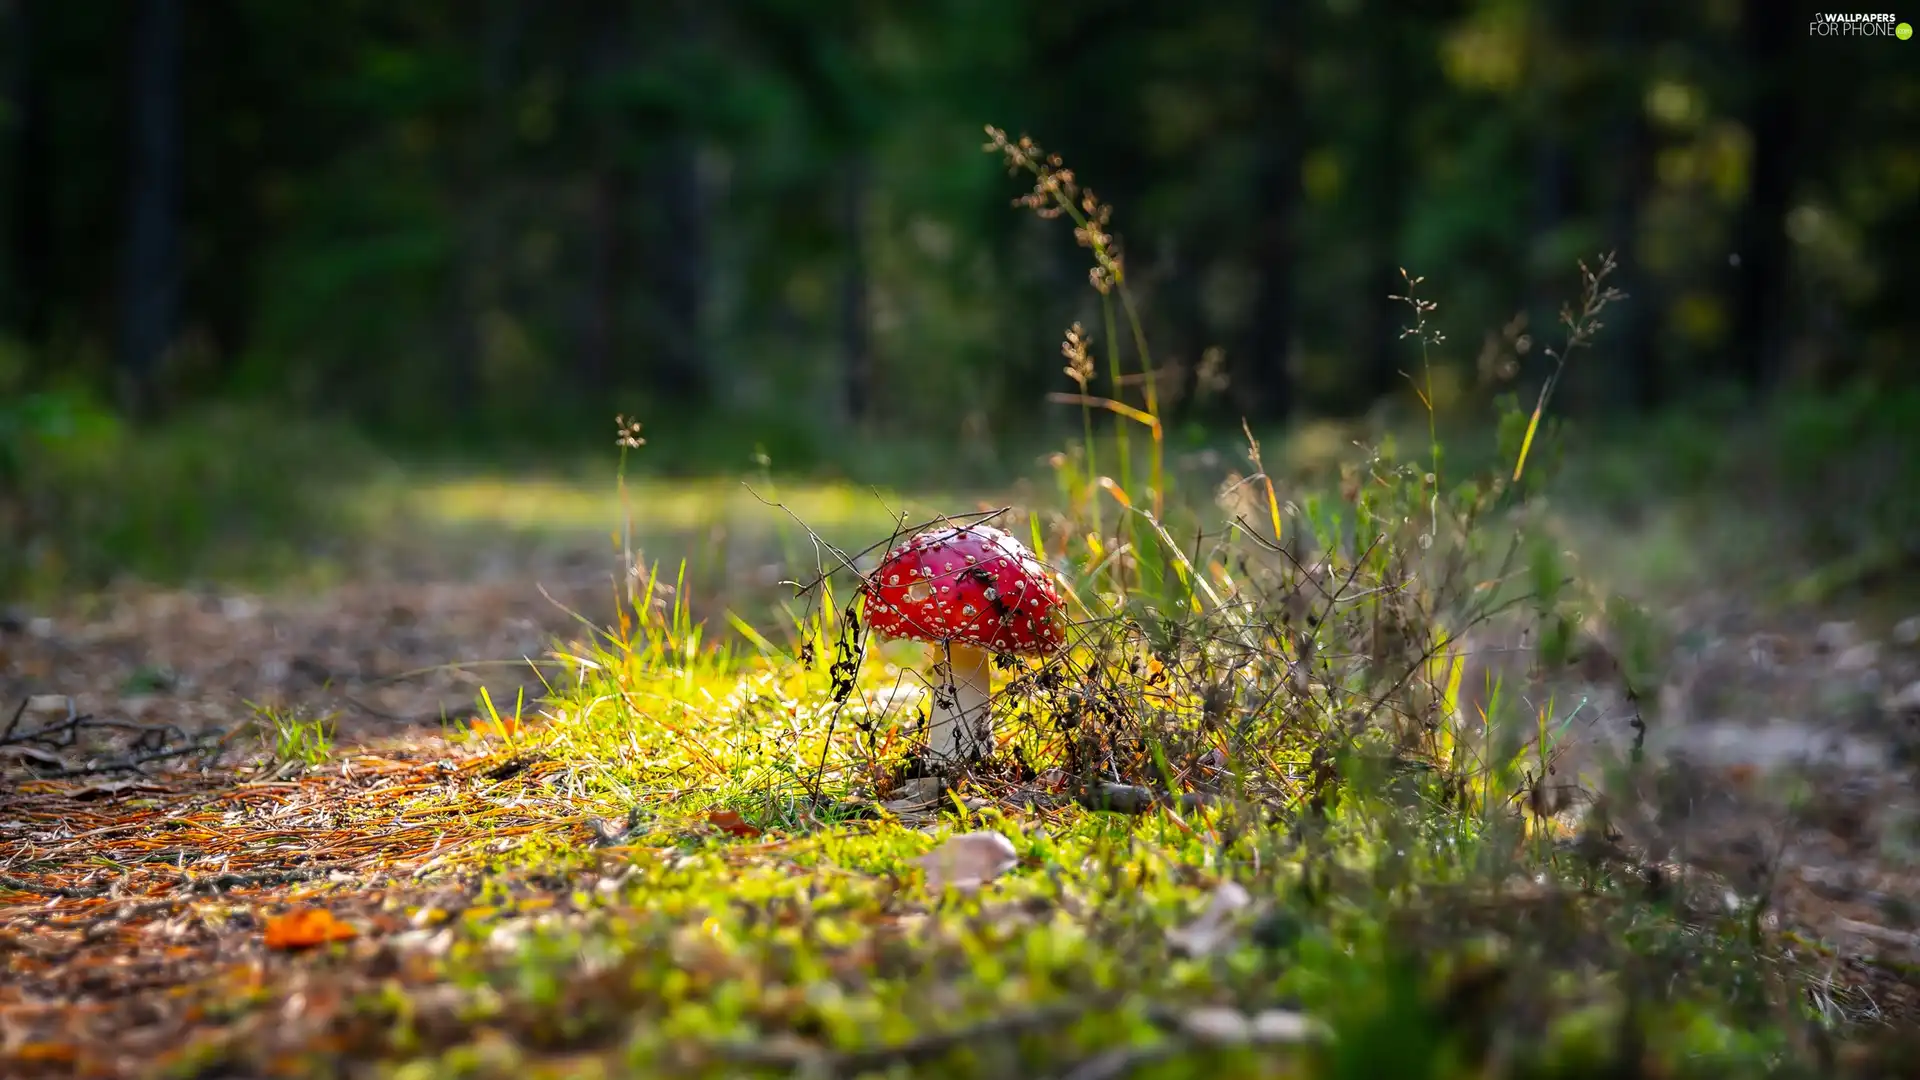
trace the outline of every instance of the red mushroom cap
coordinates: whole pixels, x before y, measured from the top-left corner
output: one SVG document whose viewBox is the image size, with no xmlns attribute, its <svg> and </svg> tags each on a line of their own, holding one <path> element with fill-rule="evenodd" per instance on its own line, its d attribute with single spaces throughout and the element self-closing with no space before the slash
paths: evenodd
<svg viewBox="0 0 1920 1080">
<path fill-rule="evenodd" d="M 1060 598 L 1047 571 L 1028 549 L 1003 530 L 980 524 L 926 530 L 890 552 L 862 586 L 869 628 L 889 637 L 932 642 L 953 641 L 1002 653 L 1025 654 L 1049 652 L 1063 644 L 1064 634 L 1059 619 Z"/>
</svg>

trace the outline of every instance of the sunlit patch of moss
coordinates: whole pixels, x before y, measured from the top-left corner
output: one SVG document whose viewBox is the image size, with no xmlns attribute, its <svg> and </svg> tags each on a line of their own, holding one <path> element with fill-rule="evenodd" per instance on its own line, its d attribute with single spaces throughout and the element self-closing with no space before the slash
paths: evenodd
<svg viewBox="0 0 1920 1080">
<path fill-rule="evenodd" d="M 617 494 L 609 486 L 538 477 L 508 478 L 489 476 L 420 481 L 411 492 L 412 503 L 430 520 L 466 524 L 481 523 L 540 529 L 562 528 L 603 531 L 608 523 L 629 514 L 643 527 L 665 533 L 702 530 L 721 522 L 768 532 L 791 521 L 786 512 L 764 500 L 775 497 L 802 520 L 827 533 L 886 528 L 894 509 L 906 502 L 899 494 L 852 484 L 782 480 L 772 491 L 755 491 L 735 478 L 667 479 L 642 478 L 627 481 L 628 505 L 623 508 Z"/>
<path fill-rule="evenodd" d="M 1321 870 L 1341 879 L 1318 898 L 1302 896 L 1311 860 L 1278 834 L 1248 834 L 1222 844 L 1202 815 L 1185 832 L 1164 822 L 1069 810 L 1035 818 L 991 812 L 928 831 L 886 821 L 850 823 L 771 839 L 697 835 L 698 809 L 725 800 L 728 773 L 709 774 L 723 790 L 659 797 L 658 816 L 618 848 L 522 844 L 499 873 L 559 872 L 612 885 L 573 889 L 564 903 L 529 909 L 502 883 L 481 886 L 445 961 L 451 983 L 468 989 L 456 1017 L 469 1030 L 511 1031 L 516 1044 L 558 1052 L 613 1040 L 621 1070 L 740 1075 L 742 1047 L 797 1046 L 854 1055 L 1032 1009 L 1084 1002 L 1077 1017 L 939 1055 L 943 1075 L 999 1075 L 1131 1046 L 1148 1058 L 1169 1040 L 1164 1013 L 1221 1003 L 1248 1009 L 1304 1007 L 1345 1035 L 1331 1047 L 1228 1051 L 1176 1046 L 1166 1060 L 1203 1061 L 1219 1075 L 1361 1076 L 1418 1062 L 1435 1069 L 1457 1058 L 1458 1022 L 1440 1020 L 1449 986 L 1474 964 L 1507 963 L 1502 948 L 1478 952 L 1422 935 L 1420 894 L 1378 890 L 1379 837 L 1368 842 L 1358 809 L 1340 824 L 1352 842 Z M 911 864 L 951 828 L 994 827 L 1012 837 L 1023 864 L 980 893 L 928 895 Z M 1589 1061 L 1599 1031 L 1618 1019 L 1618 1000 L 1582 972 L 1543 967 L 1529 994 L 1567 1003 L 1543 1034 L 1541 1061 Z M 1181 955 L 1166 932 L 1195 918 L 1224 874 L 1246 884 L 1262 911 L 1211 955 Z M 390 1054 L 416 1055 L 425 1075 L 467 1075 L 498 1050 L 484 1037 L 442 1048 L 423 1045 L 414 1005 L 389 1000 Z M 1756 1059 L 1772 1044 L 1737 1035 L 1706 993 L 1698 1009 L 1663 1022 L 1674 1054 L 1712 1053 L 1727 1061 Z M 1428 843 L 1406 872 L 1428 890 L 1472 882 L 1473 843 L 1434 843 L 1448 832 L 1430 823 L 1398 839 Z"/>
</svg>

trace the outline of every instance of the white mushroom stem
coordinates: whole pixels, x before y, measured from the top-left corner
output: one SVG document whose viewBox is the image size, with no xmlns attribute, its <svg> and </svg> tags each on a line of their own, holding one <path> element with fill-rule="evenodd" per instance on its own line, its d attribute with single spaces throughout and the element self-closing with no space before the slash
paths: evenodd
<svg viewBox="0 0 1920 1080">
<path fill-rule="evenodd" d="M 991 720 L 988 705 L 991 688 L 990 652 L 958 641 L 934 645 L 932 701 L 929 730 L 929 755 L 932 760 L 951 763 L 963 760 L 975 749 L 990 749 L 992 745 Z"/>
</svg>

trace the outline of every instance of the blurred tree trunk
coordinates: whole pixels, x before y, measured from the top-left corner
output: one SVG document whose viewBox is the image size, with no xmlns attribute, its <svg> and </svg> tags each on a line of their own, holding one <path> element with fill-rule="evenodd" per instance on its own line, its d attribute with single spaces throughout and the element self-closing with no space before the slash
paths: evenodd
<svg viewBox="0 0 1920 1080">
<path fill-rule="evenodd" d="M 1619 118 L 1611 142 L 1617 185 L 1609 207 L 1608 236 L 1616 256 L 1617 269 L 1612 283 L 1628 297 L 1604 316 L 1619 360 L 1612 368 L 1616 373 L 1616 400 L 1638 410 L 1650 410 L 1664 403 L 1666 391 L 1655 335 L 1661 309 L 1649 279 L 1642 270 L 1639 235 L 1641 213 L 1652 184 L 1652 134 L 1638 108 L 1631 115 Z"/>
<path fill-rule="evenodd" d="M 1292 38 L 1296 21 L 1294 5 L 1285 0 L 1271 0 L 1265 5 L 1268 35 L 1261 67 L 1265 120 L 1256 151 L 1254 206 L 1254 252 L 1257 280 L 1243 401 L 1252 412 L 1263 418 L 1287 419 L 1294 406 L 1291 348 L 1295 334 L 1294 303 L 1295 244 L 1294 219 L 1301 196 L 1301 148 L 1297 56 Z"/>
<path fill-rule="evenodd" d="M 1736 226 L 1737 262 L 1733 269 L 1733 361 L 1740 380 L 1756 395 L 1771 390 L 1779 376 L 1785 326 L 1782 309 L 1787 293 L 1788 253 L 1784 228 L 1794 179 L 1794 146 L 1797 134 L 1790 88 L 1793 82 L 1791 36 L 1798 25 L 1766 0 L 1746 0 L 1742 9 L 1743 67 L 1751 79 L 1744 118 L 1751 140 L 1747 195 Z"/>
<path fill-rule="evenodd" d="M 1533 158 L 1533 218 L 1531 231 L 1536 247 L 1551 238 L 1567 222 L 1570 207 L 1569 184 L 1572 172 L 1571 154 L 1565 140 L 1554 121 L 1554 101 L 1545 102 L 1545 128 L 1538 133 Z M 1532 266 L 1532 310 L 1552 316 L 1560 309 L 1555 280 L 1561 267 L 1536 264 Z M 1531 328 L 1537 330 L 1546 328 L 1535 322 Z"/>
<path fill-rule="evenodd" d="M 627 148 L 623 130 L 624 112 L 602 100 L 594 170 L 590 187 L 586 319 L 576 375 L 580 392 L 589 399 L 600 399 L 608 392 L 621 337 L 621 299 L 626 286 L 627 187 L 634 181 L 625 161 Z M 626 20 L 610 19 L 594 49 L 592 60 L 604 95 L 630 59 Z"/>
<path fill-rule="evenodd" d="M 903 18 L 882 5 L 866 2 L 819 6 L 768 0 L 748 0 L 732 10 L 763 48 L 770 68 L 786 79 L 810 115 L 817 152 L 829 171 L 838 170 L 829 185 L 806 185 L 827 229 L 839 238 L 841 274 L 836 305 L 840 369 L 835 375 L 833 393 L 846 417 L 856 424 L 869 418 L 877 398 L 879 366 L 875 357 L 871 315 L 872 283 L 866 241 L 872 211 L 874 143 L 885 111 L 902 88 L 886 85 L 869 56 L 868 41 L 880 24 L 900 24 Z"/>
<path fill-rule="evenodd" d="M 149 416 L 155 409 L 158 371 L 176 331 L 179 299 L 180 249 L 178 212 L 181 166 L 179 98 L 181 6 L 179 0 L 140 0 L 133 42 L 132 75 L 132 138 L 122 285 L 121 338 L 122 399 L 124 407 L 135 416 Z"/>
<path fill-rule="evenodd" d="M 846 156 L 840 176 L 841 214 L 845 259 L 840 298 L 843 363 L 844 404 L 849 422 L 858 426 L 867 420 L 873 397 L 874 371 L 870 325 L 868 268 L 866 258 L 866 240 L 871 194 L 870 168 L 863 153 L 856 151 Z"/>
<path fill-rule="evenodd" d="M 1639 234 L 1642 213 L 1654 182 L 1654 135 L 1647 121 L 1640 80 L 1643 25 L 1652 18 L 1642 0 L 1620 0 L 1609 11 L 1614 85 L 1610 87 L 1612 121 L 1608 143 L 1613 185 L 1607 216 L 1607 235 L 1616 257 L 1615 283 L 1628 297 L 1604 316 L 1616 361 L 1610 365 L 1615 403 L 1644 411 L 1663 405 L 1667 391 L 1654 335 L 1662 308 L 1641 265 Z"/>
<path fill-rule="evenodd" d="M 1403 230 L 1408 166 L 1404 119 L 1415 103 L 1409 98 L 1413 87 L 1411 36 L 1414 30 L 1405 14 L 1391 12 L 1369 21 L 1368 80 L 1377 91 L 1362 160 L 1359 164 L 1366 222 L 1363 240 L 1369 256 L 1364 303 L 1363 383 L 1359 388 L 1363 408 L 1394 392 L 1401 379 L 1400 333 L 1412 312 L 1392 296 L 1405 294 L 1400 248 Z"/>
<path fill-rule="evenodd" d="M 247 10 L 234 3 L 197 3 L 193 34 L 183 40 L 183 112 L 195 126 L 196 143 L 191 167 L 183 179 L 183 221 L 193 222 L 199 242 L 188 245 L 198 255 L 183 266 L 183 289 L 193 297 L 193 317 L 206 328 L 213 352 L 212 365 L 201 370 L 190 392 L 224 384 L 233 376 L 247 350 L 253 319 L 260 305 L 259 287 L 263 257 L 273 243 L 264 194 L 277 162 L 266 131 L 273 106 L 271 76 L 263 77 L 259 53 L 272 43 L 275 25 L 272 14 Z M 183 390 L 176 372 L 172 383 L 176 392 Z"/>
<path fill-rule="evenodd" d="M 629 180 L 626 172 L 613 162 L 603 160 L 592 179 L 590 218 L 587 319 L 577 374 L 580 391 L 590 399 L 598 399 L 607 393 L 618 339 L 620 297 L 623 290 L 625 271 L 623 226 L 625 204 L 624 189 Z"/>
<path fill-rule="evenodd" d="M 645 199 L 655 212 L 640 261 L 650 270 L 646 282 L 657 318 L 652 319 L 649 380 L 655 392 L 667 401 L 684 408 L 699 409 L 711 403 L 715 386 L 707 351 L 705 316 L 708 294 L 711 227 L 701 173 L 699 103 L 695 95 L 657 101 L 652 126 L 656 150 L 641 176 Z M 640 5 L 642 64 L 661 64 L 671 70 L 674 48 L 697 52 L 712 38 L 706 16 L 697 0 L 676 0 Z"/>
<path fill-rule="evenodd" d="M 1568 298 L 1564 294 L 1571 267 L 1559 264 L 1557 235 L 1571 215 L 1572 152 L 1563 125 L 1568 96 L 1563 75 L 1555 61 L 1559 59 L 1560 5 L 1556 0 L 1541 0 L 1534 9 L 1534 51 L 1544 59 L 1531 64 L 1529 93 L 1530 127 L 1534 140 L 1530 240 L 1524 261 L 1527 330 L 1541 346 L 1554 344 L 1559 338 L 1558 313 Z M 1522 359 L 1523 379 L 1546 379 L 1554 364 L 1540 347 Z M 1590 385 L 1577 370 L 1569 382 Z"/>
<path fill-rule="evenodd" d="M 48 334 L 53 247 L 52 226 L 52 164 L 44 64 L 36 50 L 36 8 L 43 0 L 9 0 L 0 23 L 11 38 L 8 152 L 11 199 L 5 282 L 14 299 L 6 319 L 28 346 L 44 345 Z"/>
<path fill-rule="evenodd" d="M 708 403 L 712 388 L 705 352 L 703 316 L 705 306 L 708 251 L 708 226 L 700 178 L 697 146 L 690 132 L 680 131 L 670 137 L 652 177 L 661 214 L 658 249 L 649 262 L 658 268 L 655 288 L 664 322 L 654 381 L 657 390 L 669 401 L 694 408 Z"/>
<path fill-rule="evenodd" d="M 1209 345 L 1207 325 L 1201 297 L 1204 263 L 1192 255 L 1197 250 L 1212 250 L 1203 238 L 1213 231 L 1190 229 L 1167 238 L 1163 245 L 1164 279 L 1155 292 L 1156 307 L 1163 313 L 1168 350 L 1164 358 L 1156 353 L 1156 363 L 1166 371 L 1159 386 L 1169 423 L 1183 423 L 1219 406 L 1219 400 L 1200 401 L 1196 373 Z M 1250 370 L 1244 378 L 1233 381 L 1253 386 L 1254 375 Z"/>
<path fill-rule="evenodd" d="M 447 401 L 456 417 L 471 412 L 479 402 L 480 377 L 486 345 L 483 327 L 487 313 L 501 302 L 504 255 L 498 190 L 505 153 L 499 133 L 505 126 L 515 62 L 525 24 L 525 5 L 519 0 L 492 0 L 485 6 L 481 28 L 481 79 L 479 115 L 471 119 L 470 174 L 489 178 L 490 184 L 475 184 L 468 192 L 459 220 L 464 227 L 455 279 L 456 333 L 447 371 Z"/>
</svg>

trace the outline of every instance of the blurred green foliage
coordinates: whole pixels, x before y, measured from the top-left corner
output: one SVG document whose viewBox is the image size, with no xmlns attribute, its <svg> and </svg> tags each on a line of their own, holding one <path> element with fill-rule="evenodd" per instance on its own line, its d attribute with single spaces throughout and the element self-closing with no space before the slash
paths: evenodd
<svg viewBox="0 0 1920 1080">
<path fill-rule="evenodd" d="M 141 3 L 108 14 L 39 0 L 0 3 L 0 196 L 0 334 L 27 345 L 32 388 L 79 383 L 110 399 L 131 377 L 174 408 L 236 393 L 436 442 L 577 441 L 580 419 L 623 411 L 704 434 L 730 460 L 760 441 L 782 460 L 815 454 L 843 428 L 974 438 L 1078 419 L 1041 399 L 1059 388 L 1058 334 L 1093 309 L 1069 240 L 1005 210 L 1010 185 L 978 147 L 985 122 L 1036 135 L 1114 206 L 1178 431 L 1187 425 L 1351 410 L 1406 391 L 1396 268 L 1428 274 L 1448 341 L 1435 349 L 1437 407 L 1466 407 L 1496 353 L 1526 402 L 1549 369 L 1557 298 L 1578 290 L 1574 259 L 1617 248 L 1630 298 L 1565 388 L 1566 409 L 1672 402 L 1722 380 L 1823 386 L 1856 375 L 1898 380 L 1911 370 L 1917 324 L 1896 280 L 1920 204 L 1919 80 L 1895 41 L 1819 38 L 1762 4 L 1573 6 L 1561 0 L 1457 0 L 1444 4 L 1227 0 L 1170 8 L 1089 1 L 809 5 L 790 0 L 563 5 L 347 2 L 309 10 L 256 0 L 179 6 L 179 79 L 131 86 L 161 45 Z M 124 280 L 134 201 L 168 166 L 139 149 L 129 88 L 178 97 L 177 205 L 179 300 L 156 372 L 132 372 L 116 315 L 139 285 Z M 1203 397 L 1193 372 L 1218 348 L 1226 390 Z"/>
<path fill-rule="evenodd" d="M 14 399 L 0 409 L 0 595 L 44 593 L 123 580 L 256 580 L 310 567 L 353 533 L 354 502 L 340 498 L 345 482 L 366 483 L 381 458 L 352 432 L 243 409 L 203 407 L 158 431 L 142 431 L 82 394 L 37 394 Z"/>
<path fill-rule="evenodd" d="M 1529 454 L 1517 489 L 1539 493 L 1565 456 L 1584 495 L 1619 508 L 1646 494 L 1769 492 L 1788 543 L 1823 560 L 1898 566 L 1915 546 L 1915 313 L 1898 288 L 1920 201 L 1919 80 L 1895 41 L 1810 37 L 1754 2 L 1579 9 L 1561 0 L 1457 0 L 1444 4 L 1219 0 L 1173 9 L 1093 1 L 806 5 L 790 0 L 563 5 L 346 2 L 311 11 L 255 0 L 173 6 L 145 0 L 106 15 L 45 0 L 0 3 L 0 475 L 9 575 L 92 580 L 122 572 L 188 574 L 249 527 L 309 547 L 327 530 L 325 488 L 376 459 L 362 438 L 513 463 L 604 447 L 606 418 L 621 411 L 647 423 L 646 471 L 683 476 L 777 468 L 909 488 L 990 485 L 1029 473 L 1065 435 L 1104 445 L 1123 418 L 1060 403 L 1063 329 L 1088 326 L 1100 395 L 1147 404 L 1132 334 L 1106 323 L 1068 231 L 1007 209 L 1024 184 L 981 148 L 985 123 L 1035 135 L 1108 204 L 1146 324 L 1169 453 L 1238 459 L 1237 421 L 1312 440 L 1308 420 L 1328 415 L 1410 435 L 1434 412 L 1442 432 L 1476 431 L 1497 415 L 1497 439 L 1448 439 L 1447 479 Z M 1527 422 L 1569 339 L 1556 305 L 1581 293 L 1580 261 L 1612 249 L 1625 298 L 1566 369 L 1530 445 Z M 1424 354 L 1405 341 L 1404 268 L 1428 276 Z M 153 430 L 121 419 L 143 403 L 178 421 Z M 153 297 L 170 266 L 180 288 L 171 306 L 136 305 Z M 150 127 L 156 94 L 175 106 L 177 129 Z"/>
</svg>

